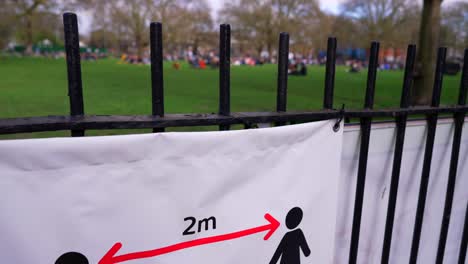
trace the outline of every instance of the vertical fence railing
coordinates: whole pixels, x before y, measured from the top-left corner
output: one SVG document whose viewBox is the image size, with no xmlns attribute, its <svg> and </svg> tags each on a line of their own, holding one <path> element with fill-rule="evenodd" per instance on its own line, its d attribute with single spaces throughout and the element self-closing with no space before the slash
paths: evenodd
<svg viewBox="0 0 468 264">
<path fill-rule="evenodd" d="M 325 77 L 324 99 L 323 106 L 324 109 L 332 109 L 333 107 L 334 84 L 335 78 L 336 53 L 337 42 L 336 38 L 332 37 L 328 38 L 327 47 L 326 70 Z"/>
<path fill-rule="evenodd" d="M 385 264 L 389 262 L 393 228 L 397 197 L 399 182 L 405 135 L 407 120 L 407 115 L 405 114 L 396 118 L 396 138 L 392 169 L 388 206 L 386 220 L 383 245 L 381 260 L 381 264 Z M 400 108 L 408 108 L 410 103 L 410 95 L 413 78 L 413 74 L 416 51 L 416 45 L 408 45 L 404 77 L 402 93 L 400 103 Z"/>
<path fill-rule="evenodd" d="M 81 68 L 79 42 L 78 22 L 76 14 L 72 13 L 66 13 L 63 15 L 64 33 L 67 66 L 68 84 L 68 94 L 70 102 L 70 116 L 80 116 L 84 115 L 84 108 L 82 86 Z M 76 129 L 72 129 L 70 134 L 74 137 L 84 136 L 85 132 L 84 130 Z"/>
<path fill-rule="evenodd" d="M 244 120 L 269 120 L 277 125 L 284 125 L 292 119 L 278 119 L 278 117 L 287 113 L 289 34 L 284 32 L 279 35 L 276 107 L 276 113 L 267 113 L 268 119 L 260 113 L 251 113 L 250 119 L 239 116 L 232 116 L 230 102 L 230 73 L 231 33 L 230 24 L 220 24 L 219 47 L 219 107 L 218 114 L 207 118 L 202 122 L 195 117 L 192 123 L 182 117 L 168 114 L 182 123 L 192 125 L 219 125 L 219 130 L 229 130 L 233 120 L 241 120 L 247 129 L 251 124 Z M 369 149 L 373 112 L 377 117 L 379 112 L 373 109 L 378 64 L 379 42 L 372 42 L 370 51 L 364 108 L 362 112 L 354 111 L 355 117 L 360 117 L 361 136 L 349 257 L 349 263 L 358 263 L 359 240 L 363 208 Z M 396 123 L 396 138 L 390 185 L 389 197 L 381 259 L 381 263 L 388 263 L 391 251 L 393 229 L 397 202 L 399 181 L 408 116 L 414 109 L 410 107 L 410 98 L 416 51 L 415 45 L 409 45 L 408 49 L 400 104 L 400 108 L 392 112 Z M 417 260 L 430 173 L 438 116 L 434 109 L 439 109 L 446 54 L 446 48 L 439 48 L 432 97 L 431 107 L 418 113 L 427 114 L 427 134 L 414 228 L 409 262 L 416 264 Z M 468 86 L 468 50 L 466 50 L 458 100 L 458 108 L 452 107 L 449 112 L 453 114 L 455 125 L 445 203 L 438 244 L 436 263 L 443 262 L 453 203 L 463 128 L 467 109 L 459 110 L 466 106 Z M 86 127 L 77 127 L 73 120 L 85 119 L 83 97 L 77 16 L 72 13 L 65 13 L 63 17 L 67 66 L 68 90 L 71 120 L 66 128 L 71 130 L 73 136 L 84 136 Z M 149 120 L 154 132 L 162 132 L 167 125 L 156 127 L 156 123 L 163 119 L 168 120 L 164 112 L 163 47 L 162 23 L 150 23 L 152 107 L 152 115 Z M 309 116 L 311 120 L 336 118 L 351 113 L 344 110 L 339 112 L 333 109 L 335 78 L 337 39 L 332 37 L 328 39 L 323 104 L 323 112 L 301 113 Z M 460 264 L 465 263 L 468 240 L 468 208 L 467 206 L 458 260 Z M 139 120 L 132 119 L 119 122 L 119 117 L 113 116 L 106 120 L 112 125 L 104 124 L 101 128 L 117 124 L 118 128 L 126 127 L 139 128 L 138 124 Z M 0 127 L 10 131 L 12 125 L 19 125 L 16 120 Z M 44 124 L 50 130 L 58 130 L 53 125 Z M 143 124 L 149 119 L 137 116 Z M 173 119 L 170 124 L 176 124 Z M 323 113 L 331 114 L 326 117 Z"/>
<path fill-rule="evenodd" d="M 361 141 L 359 158 L 357 179 L 355 197 L 353 221 L 349 259 L 349 263 L 356 263 L 357 261 L 359 240 L 363 204 L 368 157 L 372 118 L 370 117 L 364 117 L 360 119 L 361 129 Z M 375 87 L 377 72 L 378 62 L 379 46 L 379 42 L 372 42 L 371 46 L 367 80 L 367 84 L 364 108 L 367 109 L 372 109 L 374 102 Z"/>
<path fill-rule="evenodd" d="M 289 33 L 281 32 L 279 38 L 278 64 L 277 83 L 277 91 L 276 112 L 285 112 L 287 107 L 287 95 L 288 75 L 288 71 L 289 39 Z M 275 124 L 279 126 L 285 124 L 285 122 L 278 122 Z"/>
<path fill-rule="evenodd" d="M 152 96 L 152 115 L 162 117 L 164 116 L 164 92 L 163 69 L 163 45 L 162 28 L 162 24 L 158 22 L 154 22 L 150 24 L 150 40 L 151 74 Z M 153 128 L 153 132 L 163 132 L 166 130 L 163 128 Z"/>
<path fill-rule="evenodd" d="M 409 263 L 416 263 L 417 261 L 421 234 L 428 187 L 430 175 L 435 137 L 438 117 L 438 114 L 429 114 L 427 118 L 427 123 L 428 131 L 426 140 L 426 144 L 424 156 L 422 173 L 419 192 L 412 242 L 411 248 L 410 259 Z M 438 107 L 440 103 L 441 92 L 443 80 L 443 73 L 445 66 L 446 48 L 439 48 L 437 58 L 437 62 L 434 83 L 431 106 L 434 107 Z"/>
<path fill-rule="evenodd" d="M 222 24 L 220 27 L 220 33 L 219 56 L 219 114 L 226 116 L 230 115 L 230 62 L 231 40 L 231 30 L 229 24 Z M 220 125 L 219 128 L 221 130 L 229 130 L 231 126 L 227 125 Z"/>
<path fill-rule="evenodd" d="M 463 264 L 465 263 L 468 245 L 468 201 L 467 203 L 465 213 L 464 224 L 461 241 L 460 240 L 459 255 L 458 260 L 458 264 Z M 466 64 L 466 59 L 465 62 Z"/>
<path fill-rule="evenodd" d="M 442 264 L 444 256 L 447 237 L 451 215 L 457 173 L 463 126 L 465 117 L 465 113 L 461 112 L 462 113 L 454 113 L 454 119 L 455 127 L 454 131 L 450 164 L 444 208 L 437 253 L 436 264 Z M 465 52 L 464 59 L 465 63 L 463 68 L 458 99 L 458 105 L 462 106 L 466 104 L 468 85 L 468 62 L 468 48 Z"/>
</svg>

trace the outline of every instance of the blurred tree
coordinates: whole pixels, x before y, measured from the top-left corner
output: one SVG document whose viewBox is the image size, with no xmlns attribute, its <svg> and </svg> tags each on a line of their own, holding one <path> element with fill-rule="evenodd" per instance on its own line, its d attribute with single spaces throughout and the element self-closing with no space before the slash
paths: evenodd
<svg viewBox="0 0 468 264">
<path fill-rule="evenodd" d="M 93 23 L 92 25 L 94 34 L 93 43 L 100 40 L 96 37 L 99 32 L 103 38 L 102 32 L 114 33 L 120 51 L 129 52 L 128 49 L 133 47 L 137 56 L 141 59 L 145 47 L 149 44 L 149 23 L 152 21 L 159 21 L 163 23 L 163 36 L 165 44 L 165 52 L 172 52 L 176 50 L 191 45 L 196 51 L 199 44 L 207 41 L 208 37 L 213 32 L 212 20 L 208 4 L 203 0 L 95 0 Z M 113 45 L 106 41 L 106 45 Z M 110 38 L 110 33 L 105 35 Z"/>
<path fill-rule="evenodd" d="M 179 49 L 183 49 L 187 45 L 188 39 L 194 32 L 190 31 L 191 22 L 187 16 L 189 15 L 188 9 L 194 8 L 193 5 L 196 2 L 192 0 L 153 0 L 154 9 L 152 12 L 152 21 L 158 21 L 163 23 L 163 35 L 165 48 L 165 52 L 171 53 Z M 201 7 L 209 9 L 205 1 L 201 1 Z M 193 21 L 194 24 L 198 22 Z"/>
<path fill-rule="evenodd" d="M 31 54 L 32 52 L 33 39 L 34 29 L 34 20 L 38 18 L 40 12 L 48 12 L 52 9 L 57 7 L 58 3 L 57 0 L 6 0 L 12 7 L 17 19 L 21 23 L 17 29 L 21 30 L 18 35 L 23 36 L 26 47 L 26 53 Z"/>
<path fill-rule="evenodd" d="M 91 10 L 92 14 L 91 33 L 89 37 L 90 45 L 108 48 L 115 49 L 120 53 L 124 52 L 127 53 L 131 47 L 141 53 L 143 52 L 143 44 L 142 40 L 146 37 L 145 31 L 145 27 L 149 18 L 149 10 L 147 9 L 149 1 L 141 2 L 145 5 L 140 7 L 144 9 L 146 13 L 139 13 L 138 1 L 130 0 L 127 6 L 127 1 L 119 0 L 94 0 L 94 5 Z"/>
<path fill-rule="evenodd" d="M 89 37 L 88 45 L 99 48 L 112 48 L 116 47 L 117 39 L 118 39 L 115 33 L 111 31 L 109 31 L 105 29 L 98 29 L 90 32 Z"/>
<path fill-rule="evenodd" d="M 418 48 L 416 70 L 412 100 L 412 105 L 427 105 L 431 102 L 431 98 L 433 86 L 433 82 L 436 60 L 436 50 L 439 43 L 441 5 L 443 0 L 424 0 L 421 23 L 420 24 Z"/>
<path fill-rule="evenodd" d="M 15 22 L 14 24 L 15 18 L 13 14 L 12 7 L 12 5 L 8 2 L 6 2 L 0 9 L 0 50 L 2 50 L 9 42 L 14 31 L 15 27 L 14 28 Z"/>
<path fill-rule="evenodd" d="M 31 16 L 31 21 L 33 25 L 33 30 L 31 36 L 27 35 L 30 34 L 29 30 L 20 30 L 16 32 L 17 39 L 22 40 L 30 40 L 32 44 L 36 44 L 46 39 L 50 41 L 52 44 L 59 45 L 63 44 L 62 38 L 63 34 L 63 30 L 62 19 L 60 14 L 48 11 L 40 11 Z"/>
<path fill-rule="evenodd" d="M 332 34 L 338 39 L 338 46 L 342 48 L 357 48 L 364 47 L 368 44 L 367 40 L 363 40 L 362 36 L 362 32 L 360 31 L 359 27 L 355 21 L 348 18 L 344 16 L 337 16 L 333 18 L 331 30 Z"/>
<path fill-rule="evenodd" d="M 399 47 L 403 46 L 410 42 L 416 30 L 414 25 L 417 24 L 417 16 L 415 14 L 419 8 L 413 1 L 409 0 L 347 0 L 342 7 L 344 16 L 354 21 L 354 25 L 357 29 L 361 40 L 361 46 L 367 46 L 370 41 L 377 40 L 383 42 L 388 46 Z"/>
<path fill-rule="evenodd" d="M 232 24 L 233 37 L 239 44 L 240 52 L 242 53 L 254 51 L 259 55 L 265 47 L 271 56 L 273 48 L 277 40 L 277 34 L 281 31 L 278 27 L 278 21 L 274 19 L 274 16 L 272 8 L 272 0 L 236 0 L 226 2 L 220 12 L 220 17 L 222 17 L 224 22 Z"/>
<path fill-rule="evenodd" d="M 441 44 L 443 46 L 450 47 L 449 51 L 451 56 L 456 57 L 462 57 L 464 49 L 468 47 L 468 3 L 462 2 L 457 2 L 442 9 L 441 32 L 440 34 Z"/>
<path fill-rule="evenodd" d="M 130 44 L 131 40 L 129 34 L 123 34 L 126 29 L 126 25 L 122 26 L 121 23 L 116 23 L 113 14 L 112 0 L 94 0 L 92 7 L 90 9 L 92 16 L 92 20 L 89 38 L 89 44 L 93 46 L 114 50 L 119 53 L 123 52 L 127 52 L 127 48 Z"/>
<path fill-rule="evenodd" d="M 292 50 L 299 52 L 305 55 L 310 53 L 313 49 L 316 51 L 322 50 L 326 48 L 327 38 L 331 32 L 332 18 L 321 11 L 318 1 L 304 0 L 290 0 L 286 1 L 282 0 L 275 5 L 278 9 L 279 24 L 291 34 L 291 46 Z"/>
<path fill-rule="evenodd" d="M 278 34 L 283 31 L 290 33 L 291 37 L 291 46 L 304 52 L 310 49 L 314 40 L 319 42 L 324 40 L 318 36 L 323 35 L 327 17 L 322 13 L 316 0 L 234 0 L 226 2 L 219 15 L 227 22 L 233 24 L 233 31 L 236 41 L 240 42 L 241 47 L 253 47 L 258 55 L 262 50 L 266 50 L 271 57 L 274 47 L 276 47 L 278 39 Z"/>
<path fill-rule="evenodd" d="M 88 7 L 92 4 L 92 0 L 3 0 L 2 7 L 8 8 L 14 15 L 16 25 L 15 29 L 20 40 L 22 40 L 26 46 L 26 53 L 31 54 L 32 52 L 32 44 L 40 38 L 46 37 L 58 41 L 58 35 L 57 30 L 61 28 L 61 22 L 58 20 L 61 14 L 64 10 L 75 10 L 82 7 Z M 55 21 L 52 24 L 51 21 Z"/>
<path fill-rule="evenodd" d="M 135 47 L 137 57 L 141 59 L 143 56 L 143 51 L 144 47 L 148 42 L 148 27 L 150 19 L 152 4 L 150 0 L 115 0 L 113 1 L 109 1 L 111 10 L 112 22 L 119 26 L 121 31 L 123 31 L 118 33 L 128 34 L 131 38 L 133 42 L 133 46 Z"/>
<path fill-rule="evenodd" d="M 306 54 L 325 49 L 326 39 L 330 33 L 338 37 L 340 46 L 344 44 L 348 47 L 367 47 L 370 40 L 379 40 L 386 46 L 400 48 L 411 42 L 417 42 L 417 32 L 421 31 L 418 49 L 418 74 L 415 82 L 416 90 L 414 98 L 426 97 L 426 102 L 432 88 L 432 76 L 439 29 L 431 25 L 440 18 L 440 4 L 443 0 L 424 0 L 423 20 L 420 30 L 417 25 L 421 19 L 421 7 L 413 0 L 345 0 L 342 6 L 343 13 L 338 16 L 324 13 L 316 0 L 226 0 L 219 14 L 223 21 L 232 24 L 233 41 L 242 53 L 254 53 L 258 55 L 263 51 L 267 51 L 271 58 L 277 46 L 278 34 L 282 31 L 290 32 L 291 38 L 290 46 L 292 51 Z M 174 52 L 191 47 L 195 53 L 202 47 L 211 49 L 217 46 L 217 30 L 214 26 L 209 6 L 205 0 L 3 0 L 0 16 L 0 45 L 4 46 L 12 36 L 26 44 L 30 53 L 33 43 L 46 38 L 55 43 L 60 43 L 62 38 L 61 13 L 65 10 L 74 11 L 85 8 L 91 10 L 93 21 L 89 35 L 89 43 L 94 46 L 112 48 L 120 51 L 133 52 L 141 58 L 145 48 L 149 44 L 148 31 L 150 21 L 162 21 L 165 52 Z M 455 54 L 459 54 L 468 41 L 467 31 L 467 3 L 459 3 L 443 11 L 441 43 L 453 45 Z M 426 92 L 417 87 L 426 87 Z"/>
<path fill-rule="evenodd" d="M 199 0 L 197 1 L 192 1 L 184 6 L 183 12 L 185 21 L 190 21 L 190 23 L 185 23 L 185 29 L 187 32 L 185 41 L 193 48 L 194 53 L 198 53 L 198 48 L 205 43 L 217 43 L 217 39 L 214 35 L 213 28 L 213 22 L 208 4 L 203 0 Z"/>
</svg>

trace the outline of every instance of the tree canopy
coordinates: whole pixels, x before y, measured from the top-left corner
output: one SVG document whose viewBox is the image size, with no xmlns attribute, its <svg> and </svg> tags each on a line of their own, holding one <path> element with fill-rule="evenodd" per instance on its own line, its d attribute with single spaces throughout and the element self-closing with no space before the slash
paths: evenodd
<svg viewBox="0 0 468 264">
<path fill-rule="evenodd" d="M 206 0 L 5 0 L 0 9 L 0 46 L 3 47 L 11 41 L 25 45 L 29 50 L 32 45 L 46 38 L 60 45 L 63 41 L 61 14 L 65 11 L 83 11 L 91 21 L 89 30 L 83 37 L 84 42 L 97 47 L 107 48 L 117 52 L 127 52 L 142 56 L 149 43 L 149 22 L 154 21 L 162 21 L 165 52 L 177 52 L 178 50 L 190 48 L 196 53 L 199 49 L 217 50 L 218 23 L 231 23 L 233 33 L 232 40 L 236 47 L 235 52 L 246 53 L 258 56 L 261 52 L 267 52 L 271 58 L 275 56 L 279 32 L 289 32 L 291 41 L 290 49 L 303 54 L 315 54 L 326 48 L 326 37 L 336 36 L 340 48 L 367 48 L 371 40 L 379 40 L 385 48 L 405 48 L 407 43 L 418 43 L 423 8 L 422 4 L 411 0 L 346 0 L 342 3 L 338 14 L 332 14 L 323 10 L 318 0 L 226 0 L 217 14 L 213 14 Z M 455 56 L 462 53 L 468 42 L 468 3 L 459 2 L 451 5 L 442 5 L 440 36 L 440 41 L 435 41 L 434 47 L 440 44 L 449 46 L 449 54 Z"/>
</svg>

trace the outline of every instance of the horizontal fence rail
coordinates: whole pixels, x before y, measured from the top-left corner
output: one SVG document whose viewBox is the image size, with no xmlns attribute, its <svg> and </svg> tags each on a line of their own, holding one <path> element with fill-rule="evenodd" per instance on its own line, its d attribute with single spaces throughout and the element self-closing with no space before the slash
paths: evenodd
<svg viewBox="0 0 468 264">
<path fill-rule="evenodd" d="M 50 116 L 0 119 L 0 134 L 7 134 L 70 130 L 73 137 L 84 136 L 87 129 L 132 129 L 151 128 L 155 132 L 163 132 L 168 127 L 218 126 L 220 130 L 229 130 L 231 125 L 241 124 L 246 128 L 251 128 L 260 123 L 271 123 L 277 125 L 282 125 L 321 120 L 359 118 L 361 130 L 361 141 L 354 206 L 353 221 L 349 254 L 349 263 L 359 263 L 358 255 L 361 221 L 365 189 L 371 129 L 373 118 L 393 118 L 396 124 L 396 136 L 388 202 L 381 259 L 381 263 L 388 263 L 391 253 L 392 235 L 395 218 L 395 211 L 398 201 L 398 189 L 407 121 L 411 115 L 425 116 L 428 124 L 423 167 L 420 176 L 420 184 L 409 263 L 417 263 L 426 200 L 428 195 L 428 187 L 434 142 L 439 115 L 443 114 L 453 116 L 455 125 L 453 137 L 450 166 L 441 227 L 438 233 L 437 263 L 442 263 L 444 257 L 455 189 L 462 132 L 468 107 L 466 103 L 468 87 L 468 49 L 465 53 L 458 102 L 452 106 L 439 106 L 443 81 L 443 74 L 445 66 L 446 48 L 439 48 L 431 104 L 427 106 L 410 107 L 410 99 L 415 65 L 416 45 L 408 45 L 400 104 L 399 108 L 374 109 L 374 98 L 377 85 L 379 42 L 371 43 L 365 98 L 363 109 L 337 109 L 333 108 L 335 77 L 337 40 L 332 37 L 328 39 L 324 89 L 323 109 L 312 111 L 287 111 L 289 33 L 282 32 L 279 37 L 276 108 L 276 112 L 231 112 L 230 91 L 230 80 L 231 28 L 229 24 L 220 24 L 219 45 L 219 106 L 217 114 L 165 114 L 164 107 L 163 49 L 163 28 L 161 22 L 150 23 L 150 39 L 152 108 L 151 115 L 85 115 L 84 106 L 79 47 L 79 34 L 76 14 L 66 12 L 63 16 L 68 83 L 68 92 L 70 103 L 70 114 L 62 116 Z M 465 263 L 468 240 L 468 206 L 467 208 L 458 259 L 458 263 Z"/>
<path fill-rule="evenodd" d="M 216 114 L 165 114 L 164 117 L 147 115 L 133 115 L 129 116 L 121 115 L 97 115 L 75 116 L 52 116 L 0 119 L 0 134 L 9 134 L 66 130 L 77 129 L 132 129 L 155 128 L 200 126 L 227 125 L 243 124 L 245 125 L 263 123 L 290 122 L 306 122 L 333 119 L 343 117 L 355 118 L 372 117 L 395 117 L 408 115 L 437 114 L 466 113 L 468 110 L 468 106 L 432 107 L 425 107 L 423 106 L 406 109 L 394 108 L 396 109 L 360 110 L 321 110 L 306 112 L 293 111 L 283 112 L 238 112 L 232 113 L 228 116 Z"/>
</svg>

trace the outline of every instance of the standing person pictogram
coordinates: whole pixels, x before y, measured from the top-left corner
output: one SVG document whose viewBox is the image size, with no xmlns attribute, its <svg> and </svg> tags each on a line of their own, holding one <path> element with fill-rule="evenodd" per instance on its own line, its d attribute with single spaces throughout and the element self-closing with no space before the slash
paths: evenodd
<svg viewBox="0 0 468 264">
<path fill-rule="evenodd" d="M 276 264 L 281 257 L 280 264 L 300 264 L 300 249 L 306 257 L 310 255 L 310 250 L 306 240 L 302 231 L 300 228 L 296 229 L 294 228 L 298 227 L 301 222 L 303 217 L 303 213 L 302 209 L 298 207 L 293 207 L 288 213 L 286 217 L 286 225 L 288 229 L 293 230 L 286 233 L 282 239 L 271 260 L 270 259 L 270 264 Z"/>
</svg>

